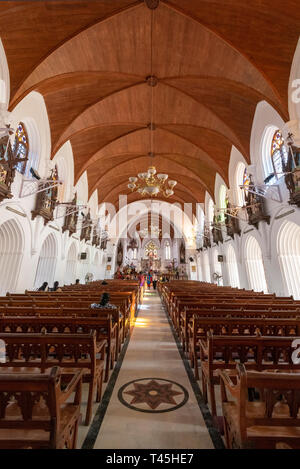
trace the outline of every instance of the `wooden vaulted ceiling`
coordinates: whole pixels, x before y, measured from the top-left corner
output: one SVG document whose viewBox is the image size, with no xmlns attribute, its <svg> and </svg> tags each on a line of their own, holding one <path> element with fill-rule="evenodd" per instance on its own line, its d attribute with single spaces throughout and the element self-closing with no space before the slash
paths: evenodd
<svg viewBox="0 0 300 469">
<path fill-rule="evenodd" d="M 10 110 L 33 89 L 40 92 L 45 100 L 49 117 L 52 141 L 52 156 L 69 139 L 73 148 L 75 171 L 75 182 L 87 171 L 90 196 L 97 188 L 99 202 L 117 203 L 119 193 L 128 194 L 128 177 L 146 169 L 149 164 L 150 139 L 153 135 L 154 163 L 159 171 L 165 172 L 178 181 L 173 199 L 167 199 L 175 202 L 203 202 L 206 190 L 213 194 L 215 175 L 217 171 L 228 183 L 228 164 L 232 145 L 236 146 L 249 162 L 250 133 L 256 105 L 259 101 L 266 100 L 279 112 L 283 119 L 288 120 L 288 86 L 290 70 L 300 31 L 300 10 L 298 0 L 253 0 L 247 2 L 233 0 L 151 0 L 159 6 L 151 10 L 144 0 L 51 0 L 47 1 L 0 1 L 0 33 L 8 61 L 11 83 Z M 147 79 L 152 74 L 159 80 L 155 87 L 148 86 Z M 151 131 L 148 127 L 152 114 L 156 129 Z M 128 202 L 138 199 L 137 194 L 129 194 Z"/>
</svg>

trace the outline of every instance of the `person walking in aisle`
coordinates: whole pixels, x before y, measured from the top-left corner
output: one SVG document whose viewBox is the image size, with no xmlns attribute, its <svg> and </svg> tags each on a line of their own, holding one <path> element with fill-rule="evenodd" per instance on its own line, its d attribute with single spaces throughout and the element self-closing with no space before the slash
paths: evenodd
<svg viewBox="0 0 300 469">
<path fill-rule="evenodd" d="M 150 271 L 147 275 L 147 284 L 149 290 L 151 287 L 152 277 L 150 273 Z"/>
</svg>

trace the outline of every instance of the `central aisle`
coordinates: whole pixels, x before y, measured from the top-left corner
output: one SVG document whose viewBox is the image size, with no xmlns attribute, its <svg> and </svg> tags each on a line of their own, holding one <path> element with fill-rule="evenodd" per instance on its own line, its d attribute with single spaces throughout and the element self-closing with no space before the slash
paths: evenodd
<svg viewBox="0 0 300 469">
<path fill-rule="evenodd" d="M 179 449 L 183 448 L 194 449 L 210 449 L 214 447 L 206 426 L 172 333 L 158 294 L 152 290 L 146 292 L 135 325 L 107 410 L 94 446 L 95 449 L 165 449 Z"/>
</svg>

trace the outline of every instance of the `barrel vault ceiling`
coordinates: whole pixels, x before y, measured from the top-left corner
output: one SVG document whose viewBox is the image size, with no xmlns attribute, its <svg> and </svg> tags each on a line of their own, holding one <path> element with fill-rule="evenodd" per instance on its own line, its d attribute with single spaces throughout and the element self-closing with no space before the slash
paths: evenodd
<svg viewBox="0 0 300 469">
<path fill-rule="evenodd" d="M 127 189 L 128 177 L 146 169 L 150 163 L 149 151 L 154 150 L 153 162 L 159 171 L 178 181 L 172 202 L 203 202 L 206 190 L 213 196 L 215 176 L 218 171 L 227 184 L 230 152 L 233 144 L 249 162 L 250 132 L 257 103 L 263 99 L 268 102 L 288 121 L 288 86 L 290 70 L 300 31 L 300 10 L 298 0 L 253 0 L 246 2 L 239 0 L 72 0 L 65 1 L 52 0 L 48 1 L 0 1 L 0 35 L 7 57 L 11 81 L 10 110 L 33 89 L 44 96 L 49 118 L 51 131 L 52 157 L 65 142 L 70 140 L 74 154 L 75 182 L 87 171 L 90 196 L 97 188 L 99 204 L 104 201 L 117 204 L 119 193 L 128 194 L 129 203 L 139 198 Z M 154 123 L 154 130 L 150 130 L 150 122 Z"/>
</svg>

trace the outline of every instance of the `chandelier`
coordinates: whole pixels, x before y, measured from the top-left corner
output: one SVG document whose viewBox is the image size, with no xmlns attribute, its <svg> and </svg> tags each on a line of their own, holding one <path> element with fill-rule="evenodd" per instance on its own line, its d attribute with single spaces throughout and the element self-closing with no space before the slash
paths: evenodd
<svg viewBox="0 0 300 469">
<path fill-rule="evenodd" d="M 144 238 L 146 237 L 150 234 L 152 236 L 159 236 L 160 232 L 161 234 L 161 229 L 159 229 L 159 227 L 155 225 L 151 224 L 148 231 L 148 228 L 145 228 L 139 231 L 139 233 L 143 239 Z"/>
<path fill-rule="evenodd" d="M 172 180 L 168 180 L 168 174 L 160 173 L 156 175 L 156 170 L 155 166 L 150 166 L 147 172 L 138 173 L 137 177 L 129 177 L 129 182 L 128 187 L 132 192 L 136 191 L 142 196 L 149 196 L 151 197 L 156 196 L 161 193 L 168 198 L 174 194 L 173 190 L 178 181 Z"/>
</svg>

